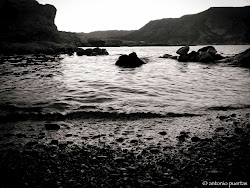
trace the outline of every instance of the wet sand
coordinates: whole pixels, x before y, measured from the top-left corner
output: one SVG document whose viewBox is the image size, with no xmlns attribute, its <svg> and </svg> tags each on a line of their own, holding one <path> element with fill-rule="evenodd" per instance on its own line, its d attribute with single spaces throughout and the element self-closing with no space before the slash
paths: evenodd
<svg viewBox="0 0 250 188">
<path fill-rule="evenodd" d="M 123 119 L 102 118 L 96 119 L 71 119 L 63 121 L 22 121 L 1 123 L 0 130 L 0 167 L 1 187 L 172 187 L 204 187 L 206 183 L 225 182 L 246 183 L 250 174 L 250 108 L 244 109 L 231 109 L 213 110 L 204 115 L 194 117 Z M 45 124 L 55 124 L 60 126 L 60 130 L 46 130 Z"/>
</svg>

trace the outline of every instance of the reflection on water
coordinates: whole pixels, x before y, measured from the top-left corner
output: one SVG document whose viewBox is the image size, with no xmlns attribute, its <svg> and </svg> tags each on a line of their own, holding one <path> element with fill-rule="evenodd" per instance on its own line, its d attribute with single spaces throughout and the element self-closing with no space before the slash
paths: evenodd
<svg viewBox="0 0 250 188">
<path fill-rule="evenodd" d="M 199 112 L 214 106 L 237 106 L 250 104 L 250 82 L 248 69 L 227 66 L 195 63 L 181 63 L 174 60 L 157 58 L 166 53 L 174 55 L 176 50 L 180 47 L 122 47 L 118 48 L 107 48 L 110 56 L 70 56 L 62 55 L 60 59 L 53 60 L 49 59 L 45 62 L 36 60 L 18 59 L 13 58 L 5 61 L 0 65 L 0 97 L 1 113 L 7 113 L 8 109 L 14 110 L 17 112 L 30 110 L 35 112 L 39 107 L 39 112 L 48 113 L 69 113 L 79 111 L 100 111 L 134 113 L 139 112 L 166 113 L 170 112 L 181 113 Z M 147 64 L 137 68 L 121 68 L 114 65 L 120 54 L 127 54 L 135 51 L 139 57 L 147 59 Z M 250 46 L 215 46 L 218 52 L 224 55 L 232 55 L 243 51 Z M 201 46 L 193 46 L 190 50 L 197 50 Z"/>
</svg>

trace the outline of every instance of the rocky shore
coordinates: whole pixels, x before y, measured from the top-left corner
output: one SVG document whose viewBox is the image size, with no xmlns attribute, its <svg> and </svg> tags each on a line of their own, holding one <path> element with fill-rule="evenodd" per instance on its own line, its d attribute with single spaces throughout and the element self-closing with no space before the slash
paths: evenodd
<svg viewBox="0 0 250 188">
<path fill-rule="evenodd" d="M 210 63 L 227 63 L 231 65 L 243 67 L 248 68 L 250 68 L 250 49 L 248 49 L 243 52 L 231 57 L 224 57 L 220 54 L 217 54 L 217 50 L 212 46 L 206 46 L 202 48 L 200 48 L 197 52 L 195 51 L 188 53 L 190 48 L 189 46 L 185 46 L 180 48 L 175 52 L 180 56 L 174 56 L 169 54 L 165 54 L 158 58 L 163 58 L 179 60 L 177 61 L 182 62 L 191 62 Z"/>
<path fill-rule="evenodd" d="M 1 124 L 0 145 L 0 167 L 1 187 L 205 187 L 205 184 L 227 183 L 231 182 L 238 184 L 243 183 L 249 185 L 248 178 L 250 174 L 250 113 L 249 108 L 243 109 L 224 109 L 210 109 L 212 113 L 198 117 L 168 118 L 159 118 L 136 120 L 110 120 L 104 119 L 78 120 L 63 123 L 69 126 L 61 127 L 59 131 L 46 130 L 43 123 L 34 121 L 28 122 L 19 122 L 21 128 L 17 131 L 18 123 Z M 83 122 L 87 123 L 86 128 L 94 124 L 107 129 L 110 123 L 114 130 L 109 132 L 95 128 L 95 134 L 87 133 L 87 136 L 75 130 L 78 123 L 78 129 L 86 133 Z M 171 144 L 167 144 L 170 137 L 168 128 L 173 125 L 180 129 L 171 130 L 177 135 Z M 140 125 L 148 130 L 139 129 Z M 146 133 L 154 131 L 150 136 Z M 70 127 L 69 122 L 75 125 Z M 189 127 L 185 125 L 188 121 Z M 122 126 L 124 122 L 126 126 Z M 82 140 L 77 142 L 74 140 Z"/>
</svg>

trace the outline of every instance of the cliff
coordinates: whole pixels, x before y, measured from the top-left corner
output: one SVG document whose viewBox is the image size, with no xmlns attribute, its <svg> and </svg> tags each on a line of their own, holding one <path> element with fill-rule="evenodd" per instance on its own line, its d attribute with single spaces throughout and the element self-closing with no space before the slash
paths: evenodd
<svg viewBox="0 0 250 188">
<path fill-rule="evenodd" d="M 186 15 L 180 18 L 168 18 L 159 20 L 151 21 L 140 29 L 132 33 L 122 37 L 119 37 L 119 39 L 139 42 L 143 42 L 146 44 L 155 43 L 153 44 L 172 45 L 182 45 L 191 44 L 195 45 L 202 44 L 243 44 L 250 43 L 250 6 L 245 7 L 223 7 L 211 8 L 203 12 L 196 14 L 190 15 Z"/>
<path fill-rule="evenodd" d="M 37 1 L 33 0 L 1 0 L 0 7 L 0 23 L 1 27 L 0 34 L 0 41 L 9 42 L 19 42 L 42 41 L 51 41 L 55 42 L 59 41 L 59 33 L 55 24 L 54 23 L 56 12 L 56 8 L 51 5 L 40 5 Z"/>
</svg>

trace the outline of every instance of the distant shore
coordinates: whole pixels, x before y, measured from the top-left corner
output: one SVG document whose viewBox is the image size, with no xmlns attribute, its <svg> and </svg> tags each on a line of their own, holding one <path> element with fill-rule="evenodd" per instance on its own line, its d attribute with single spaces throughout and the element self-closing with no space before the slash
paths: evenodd
<svg viewBox="0 0 250 188">
<path fill-rule="evenodd" d="M 1 124 L 0 146 L 1 146 L 0 162 L 1 187 L 122 187 L 203 187 L 206 183 L 223 182 L 247 183 L 250 172 L 250 109 L 246 109 L 227 109 L 215 110 L 209 114 L 199 117 L 165 118 L 158 118 L 135 120 L 111 120 L 107 119 L 71 120 L 53 123 L 62 125 L 59 131 L 44 130 L 46 122 L 29 121 Z M 177 136 L 171 141 L 170 140 L 168 128 L 174 125 L 180 129 L 172 130 Z M 88 132 L 84 136 L 82 132 L 89 127 L 97 132 Z M 106 130 L 99 127 L 109 127 L 113 130 Z M 92 128 L 96 124 L 96 129 Z M 151 136 L 146 133 L 151 132 Z"/>
</svg>

